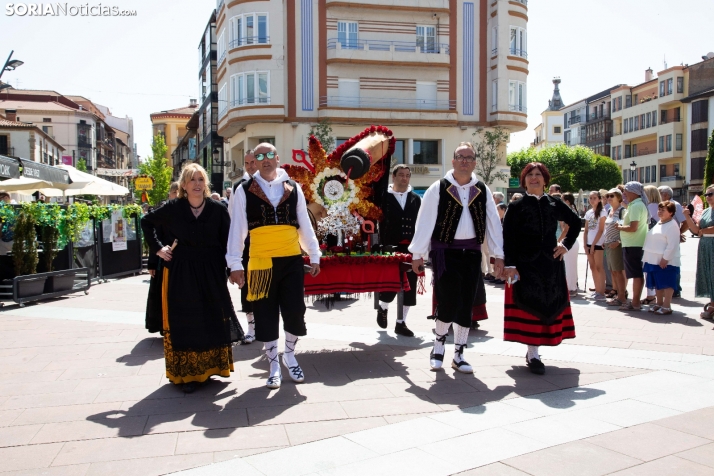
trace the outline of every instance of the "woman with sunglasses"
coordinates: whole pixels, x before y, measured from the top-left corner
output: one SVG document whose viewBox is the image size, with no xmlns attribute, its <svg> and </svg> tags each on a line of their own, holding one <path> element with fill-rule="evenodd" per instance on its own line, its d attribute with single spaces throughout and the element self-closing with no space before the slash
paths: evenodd
<svg viewBox="0 0 714 476">
<path fill-rule="evenodd" d="M 615 306 L 621 306 L 627 301 L 626 281 L 624 270 L 624 264 L 622 254 L 622 248 L 618 226 L 621 222 L 625 209 L 622 203 L 622 194 L 619 189 L 613 188 L 607 192 L 606 198 L 610 206 L 610 210 L 605 223 L 605 238 L 604 247 L 607 265 L 611 273 L 614 295 L 607 302 L 608 305 Z"/>
<path fill-rule="evenodd" d="M 695 290 L 695 296 L 708 298 L 710 302 L 704 306 L 704 311 L 700 315 L 701 318 L 708 319 L 714 319 L 714 207 L 714 185 L 710 185 L 706 190 L 704 195 L 709 207 L 705 209 L 698 223 L 695 223 L 688 208 L 684 208 L 683 212 L 690 230 L 700 238 L 697 257 L 697 266 Z"/>
<path fill-rule="evenodd" d="M 643 248 L 643 270 L 646 274 L 646 287 L 655 290 L 656 304 L 650 306 L 649 311 L 659 315 L 665 315 L 672 314 L 671 305 L 672 296 L 677 285 L 680 272 L 680 240 L 679 225 L 673 218 L 676 211 L 676 205 L 668 200 L 658 203 L 657 215 L 660 220 L 648 231 Z"/>
</svg>

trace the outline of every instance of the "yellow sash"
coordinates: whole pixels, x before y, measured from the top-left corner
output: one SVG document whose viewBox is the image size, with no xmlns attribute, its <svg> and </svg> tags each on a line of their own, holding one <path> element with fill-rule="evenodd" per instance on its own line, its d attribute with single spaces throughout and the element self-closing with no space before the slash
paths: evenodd
<svg viewBox="0 0 714 476">
<path fill-rule="evenodd" d="M 247 301 L 254 301 L 268 297 L 272 276 L 272 258 L 294 256 L 301 254 L 297 230 L 294 226 L 286 225 L 273 225 L 260 227 L 250 230 L 250 246 L 247 279 L 248 292 Z"/>
</svg>

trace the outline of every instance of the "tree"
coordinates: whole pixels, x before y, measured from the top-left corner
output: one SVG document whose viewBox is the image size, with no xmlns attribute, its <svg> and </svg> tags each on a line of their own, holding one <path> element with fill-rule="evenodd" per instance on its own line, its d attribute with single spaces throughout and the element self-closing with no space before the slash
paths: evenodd
<svg viewBox="0 0 714 476">
<path fill-rule="evenodd" d="M 150 205 L 155 205 L 167 199 L 173 172 L 165 156 L 168 148 L 162 135 L 158 134 L 154 138 L 153 142 L 151 146 L 152 152 L 152 156 L 148 157 L 145 161 L 139 164 L 139 168 L 140 174 L 144 174 L 150 176 L 154 179 L 154 185 L 153 189 L 147 192 L 148 199 Z M 141 199 L 142 191 L 135 190 L 135 197 L 139 202 Z"/>
<path fill-rule="evenodd" d="M 83 159 L 81 158 L 77 160 L 76 165 L 76 169 L 83 172 L 87 172 L 87 168 L 86 161 Z"/>
<path fill-rule="evenodd" d="M 704 173 L 703 190 L 707 190 L 705 189 L 714 182 L 714 131 L 712 131 L 712 135 L 709 139 L 708 148 L 708 153 L 705 162 Z M 706 200 L 702 199 L 704 203 L 707 204 Z"/>
<path fill-rule="evenodd" d="M 326 118 L 320 121 L 317 125 L 311 126 L 308 138 L 313 135 L 319 140 L 323 148 L 327 154 L 331 153 L 335 147 L 335 140 L 332 134 L 332 130 L 329 119 Z"/>
<path fill-rule="evenodd" d="M 598 155 L 594 155 L 592 161 L 593 169 L 585 173 L 579 174 L 575 177 L 574 190 L 589 190 L 610 189 L 614 187 L 622 181 L 622 176 L 621 171 L 617 163 L 608 157 Z"/>
<path fill-rule="evenodd" d="M 561 186 L 562 191 L 575 191 L 579 189 L 577 182 L 587 174 L 593 172 L 595 155 L 592 150 L 583 146 L 568 147 L 564 143 L 537 150 L 530 148 L 510 153 L 507 160 L 511 170 L 511 177 L 519 178 L 522 170 L 530 162 L 541 162 L 547 167 L 551 175 L 550 183 L 555 183 Z"/>
<path fill-rule="evenodd" d="M 499 127 L 497 127 L 492 130 L 477 129 L 472 135 L 476 159 L 476 174 L 482 179 L 485 184 L 490 185 L 496 180 L 508 181 L 508 174 L 501 172 L 495 172 L 496 167 L 501 163 L 503 152 L 503 147 L 509 138 L 509 132 Z"/>
</svg>

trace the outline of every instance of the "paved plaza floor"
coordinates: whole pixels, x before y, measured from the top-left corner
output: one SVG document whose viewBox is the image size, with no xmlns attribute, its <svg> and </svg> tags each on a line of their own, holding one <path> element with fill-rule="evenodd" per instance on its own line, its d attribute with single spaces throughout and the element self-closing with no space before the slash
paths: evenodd
<svg viewBox="0 0 714 476">
<path fill-rule="evenodd" d="M 601 475 L 714 474 L 714 323 L 698 318 L 705 300 L 693 298 L 697 239 L 683 244 L 682 299 L 676 299 L 672 316 L 656 316 L 647 312 L 625 312 L 578 297 L 572 301 L 577 337 L 555 348 L 541 348 L 547 375 L 535 376 L 525 368 L 525 345 L 503 342 L 503 286 L 487 285 L 489 319 L 471 334 L 465 357 L 476 369 L 472 376 L 448 370 L 430 372 L 428 361 L 434 323 L 424 318 L 430 313 L 431 295 L 421 296 L 406 321 L 417 335 L 408 339 L 392 333 L 396 309 L 390 309 L 390 329 L 378 329 L 372 299 L 340 301 L 330 311 L 318 302 L 307 307 L 308 336 L 299 342 L 297 357 L 306 374 L 305 384 L 295 385 L 286 378 L 277 392 L 264 388 L 268 366 L 259 343 L 234 348 L 235 371 L 229 379 L 217 378 L 188 396 L 165 379 L 162 340 L 142 327 L 149 275 L 125 278 L 92 287 L 88 293 L 23 307 L 7 306 L 0 310 L 0 473 L 55 476 L 184 474 L 189 475 L 504 475 Z M 580 255 L 580 284 L 584 286 L 585 258 Z M 447 359 L 453 350 L 453 341 L 447 340 Z M 237 288 L 232 287 L 234 303 L 239 304 Z"/>
</svg>

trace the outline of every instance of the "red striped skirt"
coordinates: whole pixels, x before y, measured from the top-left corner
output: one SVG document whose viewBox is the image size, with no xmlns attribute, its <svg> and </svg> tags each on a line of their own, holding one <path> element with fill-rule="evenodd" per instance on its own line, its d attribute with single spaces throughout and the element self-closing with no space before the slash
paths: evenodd
<svg viewBox="0 0 714 476">
<path fill-rule="evenodd" d="M 504 340 L 538 346 L 557 346 L 565 339 L 575 338 L 575 329 L 570 304 L 566 307 L 551 325 L 544 325 L 539 318 L 521 309 L 513 301 L 513 286 L 506 286 L 505 293 L 504 320 Z"/>
</svg>

